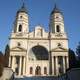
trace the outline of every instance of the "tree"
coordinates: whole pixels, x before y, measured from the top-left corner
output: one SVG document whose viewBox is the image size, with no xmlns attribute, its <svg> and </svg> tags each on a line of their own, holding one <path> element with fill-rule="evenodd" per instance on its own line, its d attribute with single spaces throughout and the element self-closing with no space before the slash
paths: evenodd
<svg viewBox="0 0 80 80">
<path fill-rule="evenodd" d="M 80 59 L 80 41 L 76 49 L 76 54 L 78 55 L 79 61 Z"/>
<path fill-rule="evenodd" d="M 80 68 L 80 43 L 79 41 L 77 48 L 76 48 L 77 60 L 76 66 L 79 68 Z"/>
<path fill-rule="evenodd" d="M 9 61 L 10 50 L 9 45 L 6 45 L 4 58 L 5 58 L 5 67 L 8 67 Z"/>
<path fill-rule="evenodd" d="M 0 50 L 0 78 L 2 76 L 4 65 L 4 57 L 2 52 Z"/>
<path fill-rule="evenodd" d="M 72 69 L 70 68 L 75 68 L 76 66 L 76 58 L 75 54 L 73 50 L 69 49 L 69 68 Z"/>
</svg>

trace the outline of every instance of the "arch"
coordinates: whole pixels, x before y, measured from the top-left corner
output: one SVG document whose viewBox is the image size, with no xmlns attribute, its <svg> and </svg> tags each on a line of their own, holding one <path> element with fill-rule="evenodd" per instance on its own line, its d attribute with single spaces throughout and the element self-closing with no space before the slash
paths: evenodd
<svg viewBox="0 0 80 80">
<path fill-rule="evenodd" d="M 22 30 L 22 25 L 20 23 L 18 30 L 20 33 Z"/>
<path fill-rule="evenodd" d="M 44 67 L 44 74 L 47 74 L 47 67 Z"/>
<path fill-rule="evenodd" d="M 56 32 L 60 32 L 60 26 L 58 24 L 56 27 Z"/>
<path fill-rule="evenodd" d="M 41 67 L 39 66 L 37 66 L 35 70 L 35 75 L 41 75 Z"/>
<path fill-rule="evenodd" d="M 30 74 L 33 74 L 33 69 L 34 68 L 30 67 Z"/>
<path fill-rule="evenodd" d="M 29 52 L 29 59 L 32 60 L 48 60 L 48 52 L 46 48 L 42 46 L 38 45 L 33 47 L 32 47 Z"/>
</svg>

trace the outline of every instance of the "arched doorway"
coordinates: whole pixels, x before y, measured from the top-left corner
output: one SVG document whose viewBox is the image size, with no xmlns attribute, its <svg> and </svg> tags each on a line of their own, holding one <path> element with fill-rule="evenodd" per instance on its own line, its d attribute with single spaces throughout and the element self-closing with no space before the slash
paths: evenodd
<svg viewBox="0 0 80 80">
<path fill-rule="evenodd" d="M 37 66 L 35 70 L 35 75 L 41 75 L 41 67 L 39 66 Z"/>
</svg>

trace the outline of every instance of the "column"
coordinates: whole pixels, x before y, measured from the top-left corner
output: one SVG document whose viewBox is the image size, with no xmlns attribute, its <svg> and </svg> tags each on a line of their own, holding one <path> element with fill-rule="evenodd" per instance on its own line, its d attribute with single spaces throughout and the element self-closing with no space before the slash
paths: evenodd
<svg viewBox="0 0 80 80">
<path fill-rule="evenodd" d="M 12 60 L 12 68 L 15 73 L 15 66 L 14 68 L 15 63 L 14 60 L 15 62 L 15 57 L 13 55 Z"/>
<path fill-rule="evenodd" d="M 25 64 L 26 61 L 24 56 L 23 58 L 23 75 L 25 75 L 25 68 L 26 62 Z"/>
<path fill-rule="evenodd" d="M 66 58 L 67 63 L 66 61 L 67 65 L 67 68 L 69 68 L 69 64 L 68 55 Z"/>
<path fill-rule="evenodd" d="M 7 66 L 11 67 L 11 56 L 9 56 L 9 65 Z"/>
<path fill-rule="evenodd" d="M 20 55 L 20 59 L 19 68 L 19 75 L 21 75 L 21 69 L 22 61 L 22 57 Z"/>
<path fill-rule="evenodd" d="M 54 75 L 54 55 L 52 58 L 52 75 Z"/>
<path fill-rule="evenodd" d="M 63 56 L 63 70 L 64 74 L 66 69 L 65 68 L 65 56 Z"/>
<path fill-rule="evenodd" d="M 56 61 L 56 75 L 58 75 L 58 57 L 57 56 L 55 57 Z"/>
</svg>

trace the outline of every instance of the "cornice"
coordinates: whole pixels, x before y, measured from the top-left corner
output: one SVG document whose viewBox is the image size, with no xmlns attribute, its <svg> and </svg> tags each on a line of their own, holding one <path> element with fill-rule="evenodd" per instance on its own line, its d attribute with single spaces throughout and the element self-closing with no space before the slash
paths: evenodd
<svg viewBox="0 0 80 80">
<path fill-rule="evenodd" d="M 52 39 L 46 38 L 9 38 L 9 40 L 14 39 L 22 39 L 33 40 L 68 40 L 68 38 L 50 38 Z"/>
</svg>

